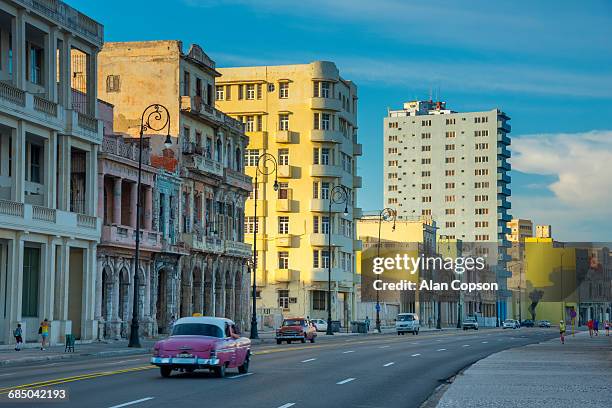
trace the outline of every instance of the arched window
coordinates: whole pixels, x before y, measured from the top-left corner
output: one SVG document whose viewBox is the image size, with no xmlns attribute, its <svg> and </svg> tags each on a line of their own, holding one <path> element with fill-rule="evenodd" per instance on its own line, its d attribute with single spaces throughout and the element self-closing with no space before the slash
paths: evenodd
<svg viewBox="0 0 612 408">
<path fill-rule="evenodd" d="M 242 171 L 241 164 L 241 153 L 240 148 L 236 148 L 235 153 L 235 169 L 238 171 Z"/>
<path fill-rule="evenodd" d="M 226 146 L 225 163 L 225 167 L 228 167 L 228 169 L 231 165 L 231 150 L 232 152 L 231 146 L 231 142 L 230 144 L 229 140 Z"/>
<path fill-rule="evenodd" d="M 221 139 L 217 139 L 216 148 L 216 160 L 219 162 L 223 161 L 222 160 L 222 144 Z"/>
</svg>

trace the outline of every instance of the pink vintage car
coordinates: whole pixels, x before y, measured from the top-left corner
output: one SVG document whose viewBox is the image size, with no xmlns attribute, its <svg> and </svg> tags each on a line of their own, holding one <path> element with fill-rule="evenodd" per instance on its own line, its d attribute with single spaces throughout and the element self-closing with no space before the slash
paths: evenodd
<svg viewBox="0 0 612 408">
<path fill-rule="evenodd" d="M 214 372 L 217 377 L 224 377 L 227 368 L 237 368 L 241 374 L 247 373 L 251 355 L 251 344 L 249 338 L 239 337 L 234 322 L 226 318 L 210 317 L 186 317 L 175 321 L 170 337 L 155 344 L 151 364 L 159 366 L 162 377 L 169 377 L 173 370 L 181 369 L 190 372 L 199 369 L 208 369 Z"/>
</svg>

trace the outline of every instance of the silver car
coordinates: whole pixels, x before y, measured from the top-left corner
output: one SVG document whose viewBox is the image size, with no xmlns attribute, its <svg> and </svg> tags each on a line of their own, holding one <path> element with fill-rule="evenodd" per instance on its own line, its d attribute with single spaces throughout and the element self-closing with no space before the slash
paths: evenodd
<svg viewBox="0 0 612 408">
<path fill-rule="evenodd" d="M 414 313 L 401 313 L 397 315 L 396 324 L 396 330 L 398 335 L 403 335 L 407 332 L 410 332 L 414 335 L 418 335 L 420 328 L 420 323 L 418 315 Z"/>
</svg>

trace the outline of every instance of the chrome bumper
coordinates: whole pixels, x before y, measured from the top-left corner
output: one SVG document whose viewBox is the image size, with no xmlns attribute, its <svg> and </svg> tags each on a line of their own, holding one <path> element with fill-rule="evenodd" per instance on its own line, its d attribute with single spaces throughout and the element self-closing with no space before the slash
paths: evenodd
<svg viewBox="0 0 612 408">
<path fill-rule="evenodd" d="M 153 365 L 161 366 L 172 365 L 181 365 L 204 366 L 218 366 L 220 362 L 219 358 L 210 359 L 206 359 L 194 357 L 193 358 L 165 357 L 152 357 L 150 361 Z"/>
</svg>

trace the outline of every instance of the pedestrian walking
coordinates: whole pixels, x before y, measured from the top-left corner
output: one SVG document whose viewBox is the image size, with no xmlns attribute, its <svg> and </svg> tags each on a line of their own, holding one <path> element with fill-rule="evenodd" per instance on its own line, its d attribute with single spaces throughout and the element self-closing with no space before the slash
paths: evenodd
<svg viewBox="0 0 612 408">
<path fill-rule="evenodd" d="M 169 333 L 172 333 L 172 331 L 176 321 L 176 319 L 174 315 L 172 315 L 169 324 Z"/>
<path fill-rule="evenodd" d="M 366 328 L 366 332 L 367 334 L 370 330 L 370 320 L 368 316 L 367 315 L 364 321 Z"/>
<path fill-rule="evenodd" d="M 38 333 L 41 335 L 41 350 L 44 351 L 45 347 L 49 346 L 48 342 L 49 332 L 49 323 L 48 319 L 45 318 L 41 323 L 39 327 Z"/>
<path fill-rule="evenodd" d="M 607 320 L 605 320 L 604 325 L 604 329 L 607 337 L 608 335 L 609 337 L 610 322 Z"/>
<path fill-rule="evenodd" d="M 593 329 L 595 336 L 598 336 L 599 322 L 598 318 L 597 320 L 596 318 L 593 323 Z"/>
<path fill-rule="evenodd" d="M 22 328 L 20 323 L 18 323 L 13 333 L 16 342 L 15 349 L 16 351 L 20 351 L 22 347 L 23 343 L 22 332 Z"/>
<path fill-rule="evenodd" d="M 564 344 L 564 343 L 566 328 L 565 322 L 562 319 L 559 324 L 560 336 L 561 343 Z"/>
<path fill-rule="evenodd" d="M 587 323 L 587 326 L 589 330 L 589 334 L 591 338 L 593 335 L 593 320 L 591 319 L 589 319 Z"/>
</svg>

